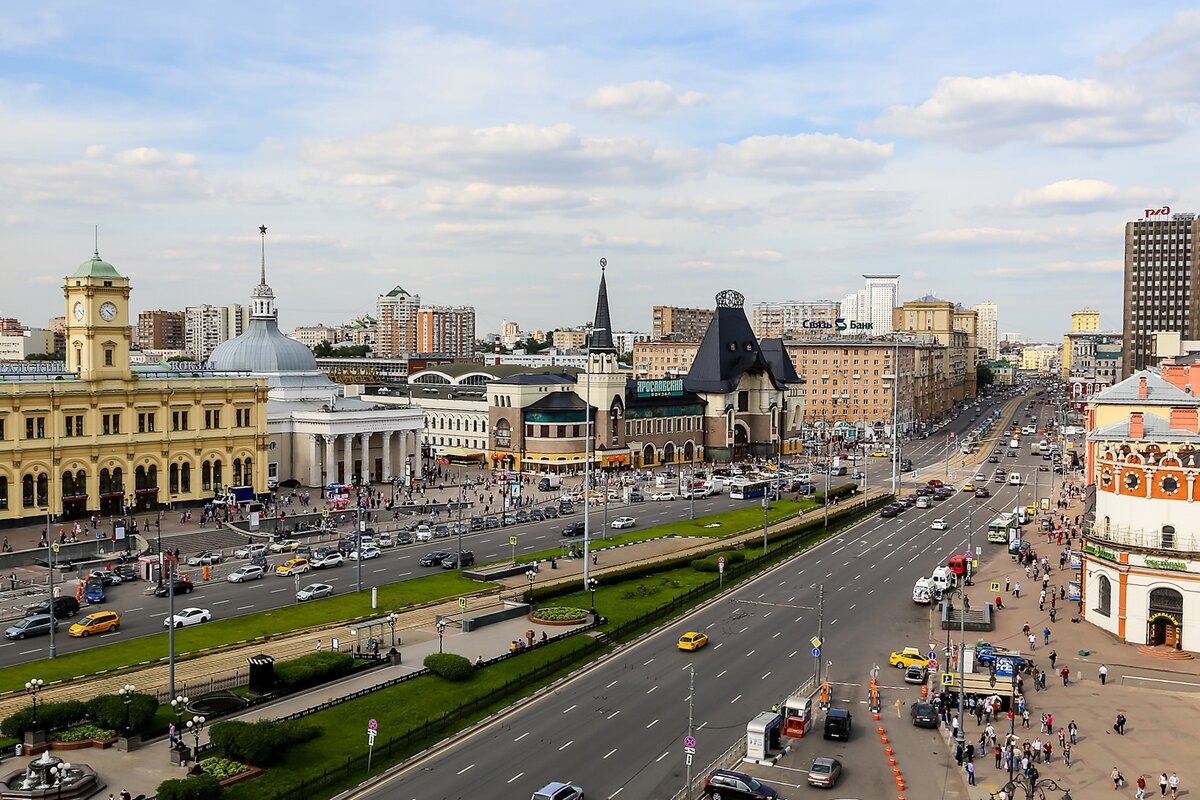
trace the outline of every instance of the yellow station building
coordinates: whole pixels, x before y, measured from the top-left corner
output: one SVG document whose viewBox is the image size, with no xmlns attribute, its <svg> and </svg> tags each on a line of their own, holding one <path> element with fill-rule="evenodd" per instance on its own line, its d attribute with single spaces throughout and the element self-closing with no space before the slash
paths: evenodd
<svg viewBox="0 0 1200 800">
<path fill-rule="evenodd" d="M 253 486 L 257 492 L 267 491 L 267 381 L 245 373 L 219 372 L 199 364 L 130 365 L 130 281 L 96 254 L 65 279 L 66 323 L 66 361 L 0 363 L 0 524 L 52 514 L 61 520 L 121 514 L 124 509 L 149 510 L 170 503 L 202 502 L 231 486 Z"/>
</svg>

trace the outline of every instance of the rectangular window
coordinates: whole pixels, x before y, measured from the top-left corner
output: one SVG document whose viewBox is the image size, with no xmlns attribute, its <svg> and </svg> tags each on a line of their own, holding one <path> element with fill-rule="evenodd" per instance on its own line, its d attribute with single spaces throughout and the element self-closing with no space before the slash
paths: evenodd
<svg viewBox="0 0 1200 800">
<path fill-rule="evenodd" d="M 216 429 L 221 427 L 220 416 L 220 409 L 213 409 L 211 410 L 205 410 L 205 429 Z"/>
<path fill-rule="evenodd" d="M 0 417 L 0 440 L 6 439 L 5 432 L 5 419 Z"/>
<path fill-rule="evenodd" d="M 113 366 L 113 353 L 112 349 L 105 348 L 104 355 L 105 366 Z"/>
</svg>

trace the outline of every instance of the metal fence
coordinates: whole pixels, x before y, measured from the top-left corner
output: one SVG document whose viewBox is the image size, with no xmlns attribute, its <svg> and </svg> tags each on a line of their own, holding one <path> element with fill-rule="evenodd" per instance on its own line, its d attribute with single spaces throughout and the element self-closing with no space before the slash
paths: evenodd
<svg viewBox="0 0 1200 800">
<path fill-rule="evenodd" d="M 226 690 L 245 685 L 248 680 L 248 671 L 235 670 L 232 674 L 193 681 L 176 682 L 176 695 L 199 697 L 203 694 Z M 167 687 L 155 690 L 154 695 L 160 704 L 168 703 L 173 699 Z"/>
<path fill-rule="evenodd" d="M 1146 529 L 1110 524 L 1098 520 L 1084 526 L 1084 535 L 1088 540 L 1116 545 L 1173 552 L 1181 555 L 1200 552 L 1200 538 L 1191 532 L 1175 531 L 1171 525 L 1158 529 Z"/>
<path fill-rule="evenodd" d="M 693 773 L 691 784 L 672 795 L 670 800 L 694 800 L 698 795 L 703 795 L 703 782 L 706 775 L 716 769 L 730 768 L 741 762 L 743 755 L 746 751 L 746 736 L 742 735 L 733 745 L 707 766 Z"/>
</svg>

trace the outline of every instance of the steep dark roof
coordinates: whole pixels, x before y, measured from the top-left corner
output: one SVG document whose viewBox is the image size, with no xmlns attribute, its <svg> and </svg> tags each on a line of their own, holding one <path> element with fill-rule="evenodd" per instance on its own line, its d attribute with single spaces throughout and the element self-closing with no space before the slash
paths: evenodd
<svg viewBox="0 0 1200 800">
<path fill-rule="evenodd" d="M 796 372 L 792 360 L 788 355 L 784 346 L 784 340 L 780 338 L 761 339 L 760 347 L 769 365 L 777 383 L 796 384 L 803 382 Z"/>
<path fill-rule="evenodd" d="M 562 391 L 557 391 L 551 393 L 526 407 L 528 410 L 549 411 L 572 410 L 583 410 L 587 408 L 587 404 L 574 392 Z"/>
<path fill-rule="evenodd" d="M 596 310 L 594 320 L 590 348 L 592 352 L 602 352 L 615 353 L 616 350 L 612 336 L 612 326 L 607 291 L 605 274 L 602 266 L 602 274 L 599 286 Z"/>
<path fill-rule="evenodd" d="M 743 375 L 748 372 L 759 371 L 767 372 L 776 388 L 782 388 L 786 381 L 774 371 L 754 334 L 743 307 L 743 296 L 731 290 L 725 290 L 718 294 L 715 313 L 684 381 L 685 389 L 690 392 L 729 392 L 735 390 Z"/>
</svg>

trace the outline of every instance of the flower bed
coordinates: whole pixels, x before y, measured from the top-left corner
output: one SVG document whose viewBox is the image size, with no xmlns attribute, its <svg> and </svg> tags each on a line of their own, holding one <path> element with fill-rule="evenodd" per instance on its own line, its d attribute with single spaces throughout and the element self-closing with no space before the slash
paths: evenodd
<svg viewBox="0 0 1200 800">
<path fill-rule="evenodd" d="M 566 626 L 584 623 L 589 615 L 588 611 L 581 609 L 569 607 L 548 607 L 539 609 L 529 614 L 529 619 L 533 622 L 548 625 L 557 625 Z"/>
<path fill-rule="evenodd" d="M 232 759 L 221 757 L 210 757 L 200 761 L 199 765 L 205 773 L 218 780 L 222 786 L 230 785 L 257 775 L 262 771 Z"/>
<path fill-rule="evenodd" d="M 50 742 L 63 743 L 89 743 L 93 741 L 100 742 L 108 741 L 116 738 L 116 731 L 105 729 L 95 725 L 86 723 L 73 726 L 59 732 L 51 733 L 48 738 Z"/>
</svg>

